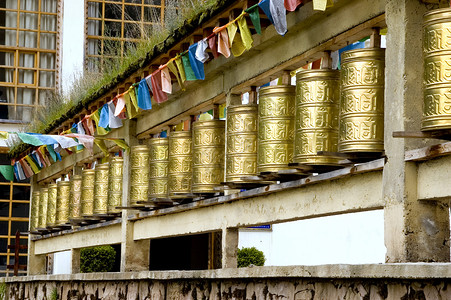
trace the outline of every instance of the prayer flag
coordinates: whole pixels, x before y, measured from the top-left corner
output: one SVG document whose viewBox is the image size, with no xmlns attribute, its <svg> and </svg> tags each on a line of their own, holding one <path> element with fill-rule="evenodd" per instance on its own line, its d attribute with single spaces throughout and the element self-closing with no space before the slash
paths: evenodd
<svg viewBox="0 0 451 300">
<path fill-rule="evenodd" d="M 33 161 L 29 155 L 28 155 L 24 158 L 25 160 L 29 165 L 32 170 L 33 174 L 36 174 L 40 172 L 40 171 L 38 167 L 34 161 Z"/>
<path fill-rule="evenodd" d="M 194 45 L 189 46 L 189 51 L 188 53 L 190 65 L 193 71 L 196 78 L 196 79 L 203 80 L 205 79 L 204 68 L 204 63 L 196 59 L 196 52 L 198 45 L 198 43 L 192 44 Z"/>
<path fill-rule="evenodd" d="M 21 132 L 17 133 L 18 136 L 24 143 L 29 144 L 35 146 L 40 146 L 44 144 L 41 140 L 33 135 L 26 133 L 19 133 Z"/>
<path fill-rule="evenodd" d="M 95 139 L 93 136 L 81 134 L 68 134 L 67 137 L 73 138 L 77 138 L 80 143 L 82 143 L 85 148 L 92 153 L 93 151 L 93 147 L 94 139 Z"/>
<path fill-rule="evenodd" d="M 172 60 L 167 63 L 167 65 L 168 69 L 174 74 L 177 80 L 180 87 L 181 87 L 182 91 L 186 90 L 185 89 L 184 85 L 181 79 L 178 71 L 176 65 L 175 65 L 173 60 Z"/>
<path fill-rule="evenodd" d="M 271 14 L 270 5 L 270 0 L 263 0 L 259 2 L 258 5 L 263 11 L 266 15 L 272 24 L 274 24 L 274 22 L 273 18 Z"/>
<path fill-rule="evenodd" d="M 237 21 L 241 36 L 242 42 L 246 50 L 249 50 L 252 46 L 253 40 L 252 35 L 248 26 L 247 23 L 245 16 L 245 12 L 243 12 Z"/>
<path fill-rule="evenodd" d="M 90 116 L 92 120 L 96 123 L 97 133 L 97 134 L 102 135 L 104 135 L 108 133 L 108 130 L 105 128 L 99 126 L 100 114 L 100 110 L 102 109 L 98 109 Z"/>
<path fill-rule="evenodd" d="M 79 121 L 77 124 L 77 133 L 80 134 L 86 134 L 85 131 L 84 127 L 83 126 L 82 121 Z"/>
<path fill-rule="evenodd" d="M 154 100 L 158 103 L 162 103 L 166 101 L 167 101 L 168 97 L 166 93 L 162 91 L 161 75 L 161 71 L 162 70 L 158 69 L 151 75 L 152 88 L 154 92 Z"/>
<path fill-rule="evenodd" d="M 16 162 L 14 166 L 15 166 L 16 172 L 18 176 L 17 177 L 18 180 L 22 180 L 26 179 L 25 173 L 22 166 L 19 162 Z"/>
<path fill-rule="evenodd" d="M 286 10 L 290 11 L 294 11 L 297 7 L 298 6 L 302 3 L 302 0 L 284 0 L 284 5 L 286 9 Z"/>
<path fill-rule="evenodd" d="M 232 54 L 236 57 L 240 56 L 245 50 L 245 48 L 242 42 L 240 34 L 237 31 L 238 28 L 235 23 L 231 23 L 227 28 L 227 31 L 229 36 L 229 40 L 231 47 Z"/>
<path fill-rule="evenodd" d="M 230 51 L 229 37 L 226 29 L 224 28 L 220 30 L 217 35 L 218 41 L 218 52 L 225 56 L 226 58 L 230 57 L 231 52 Z"/>
<path fill-rule="evenodd" d="M 183 67 L 185 71 L 186 80 L 191 81 L 195 80 L 197 79 L 195 74 L 192 68 L 190 63 L 189 56 L 188 52 L 185 53 L 181 55 L 182 59 Z"/>
<path fill-rule="evenodd" d="M 0 172 L 5 179 L 9 181 L 14 181 L 14 167 L 10 165 L 0 165 Z"/>
<path fill-rule="evenodd" d="M 54 150 L 53 146 L 51 145 L 47 145 L 46 148 L 50 156 L 54 162 L 57 162 L 57 158 L 56 153 Z"/>
<path fill-rule="evenodd" d="M 124 111 L 125 105 L 125 101 L 123 96 L 119 96 L 117 99 L 117 103 L 115 107 L 114 116 L 118 116 Z"/>
<path fill-rule="evenodd" d="M 130 119 L 135 118 L 138 114 L 137 110 L 135 108 L 131 102 L 130 93 L 128 92 L 124 94 L 123 97 L 125 104 L 128 116 Z"/>
<path fill-rule="evenodd" d="M 175 63 L 179 72 L 182 83 L 184 83 L 186 80 L 186 76 L 181 56 L 178 54 L 175 59 Z"/>
<path fill-rule="evenodd" d="M 139 108 L 136 95 L 136 91 L 133 85 L 129 88 L 129 97 L 130 95 L 131 102 L 134 107 L 137 113 L 138 111 L 139 113 Z"/>
<path fill-rule="evenodd" d="M 0 140 L 3 140 L 8 139 L 9 135 L 9 133 L 4 131 L 0 131 Z"/>
<path fill-rule="evenodd" d="M 127 151 L 129 150 L 129 147 L 124 140 L 120 139 L 112 139 L 113 142 L 123 149 Z"/>
<path fill-rule="evenodd" d="M 149 89 L 147 85 L 146 79 L 145 78 L 140 81 L 140 82 L 138 86 L 138 107 L 144 110 L 148 110 L 152 108 L 151 101 L 151 95 L 149 91 Z"/>
<path fill-rule="evenodd" d="M 327 7 L 329 7 L 333 6 L 333 0 L 313 0 L 313 10 L 318 10 L 325 11 Z"/>
<path fill-rule="evenodd" d="M 207 43 L 206 39 L 202 39 L 204 40 L 200 40 L 197 44 L 197 47 L 195 53 L 195 58 L 199 61 L 203 63 L 205 63 L 209 58 L 209 56 L 207 52 L 206 51 L 208 47 L 208 43 Z"/>
<path fill-rule="evenodd" d="M 109 112 L 108 105 L 106 104 L 104 104 L 101 109 L 100 112 L 100 117 L 99 121 L 98 126 L 105 128 L 107 128 L 109 125 Z"/>
<path fill-rule="evenodd" d="M 256 4 L 251 7 L 245 10 L 249 13 L 249 16 L 253 25 L 255 29 L 258 34 L 261 34 L 261 28 L 260 17 L 258 7 L 259 7 L 258 4 Z"/>
<path fill-rule="evenodd" d="M 110 128 L 119 128 L 123 126 L 122 121 L 119 117 L 115 116 L 114 113 L 116 108 L 113 102 L 114 101 L 112 101 L 108 103 L 108 108 L 109 112 L 108 113 L 109 119 L 108 123 Z"/>
<path fill-rule="evenodd" d="M 165 67 L 161 69 L 161 73 L 162 91 L 169 94 L 173 93 L 172 92 L 172 84 L 171 77 L 169 73 L 169 69 L 166 67 Z"/>
<path fill-rule="evenodd" d="M 284 6 L 284 0 L 271 0 L 270 3 L 270 10 L 274 23 L 273 21 L 276 30 L 280 35 L 284 35 L 287 31 L 286 10 Z"/>
<path fill-rule="evenodd" d="M 100 148 L 100 150 L 104 153 L 105 157 L 109 156 L 109 153 L 104 141 L 100 139 L 94 139 L 94 143 Z"/>
<path fill-rule="evenodd" d="M 217 36 L 218 35 L 214 34 L 208 39 L 209 48 L 211 49 L 213 56 L 215 59 L 219 56 L 217 48 L 217 41 L 216 43 Z"/>
</svg>

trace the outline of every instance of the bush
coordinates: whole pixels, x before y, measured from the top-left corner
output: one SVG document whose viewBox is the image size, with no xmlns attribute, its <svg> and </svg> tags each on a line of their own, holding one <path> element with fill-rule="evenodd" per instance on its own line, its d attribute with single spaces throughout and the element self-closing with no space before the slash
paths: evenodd
<svg viewBox="0 0 451 300">
<path fill-rule="evenodd" d="M 109 246 L 100 246 L 96 247 L 88 248 L 81 249 L 80 256 L 80 270 L 82 273 L 99 272 L 110 272 L 114 269 L 116 252 L 113 247 Z"/>
<path fill-rule="evenodd" d="M 263 251 L 261 251 L 254 247 L 248 248 L 242 247 L 244 248 L 238 249 L 237 257 L 238 267 L 247 267 L 252 264 L 256 266 L 263 266 L 266 260 Z"/>
</svg>

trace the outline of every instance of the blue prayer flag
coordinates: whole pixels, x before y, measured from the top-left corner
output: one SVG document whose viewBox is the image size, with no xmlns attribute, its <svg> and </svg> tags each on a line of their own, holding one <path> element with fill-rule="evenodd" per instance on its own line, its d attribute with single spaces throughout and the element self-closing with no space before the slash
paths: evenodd
<svg viewBox="0 0 451 300">
<path fill-rule="evenodd" d="M 195 55 L 198 44 L 199 43 L 192 44 L 194 45 L 189 46 L 189 59 L 191 67 L 194 72 L 196 79 L 203 80 L 205 79 L 204 69 L 204 65 L 201 61 L 197 60 L 196 55 Z"/>
<path fill-rule="evenodd" d="M 108 127 L 109 123 L 109 113 L 108 104 L 104 104 L 102 107 L 100 114 L 99 127 L 106 128 Z"/>
<path fill-rule="evenodd" d="M 270 0 L 262 0 L 258 5 L 263 11 L 269 19 L 272 24 L 274 24 L 274 22 L 270 9 Z"/>
<path fill-rule="evenodd" d="M 145 78 L 140 81 L 138 88 L 138 107 L 144 110 L 148 110 L 152 108 L 151 101 L 151 97 L 147 83 L 146 79 Z"/>
</svg>

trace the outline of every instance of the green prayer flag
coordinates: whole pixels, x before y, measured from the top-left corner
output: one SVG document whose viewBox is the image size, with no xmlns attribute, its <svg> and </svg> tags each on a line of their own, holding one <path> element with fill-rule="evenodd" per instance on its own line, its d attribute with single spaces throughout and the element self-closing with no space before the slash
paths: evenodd
<svg viewBox="0 0 451 300">
<path fill-rule="evenodd" d="M 197 79 L 192 68 L 190 63 L 189 60 L 188 52 L 187 52 L 183 54 L 182 55 L 182 61 L 185 73 L 186 79 L 186 80 L 191 81 L 197 80 Z"/>
<path fill-rule="evenodd" d="M 39 146 L 43 145 L 43 142 L 38 138 L 36 136 L 25 133 L 17 133 L 18 136 L 22 141 L 23 142 L 27 144 L 30 144 L 34 146 Z"/>
<path fill-rule="evenodd" d="M 258 4 L 256 4 L 251 7 L 245 10 L 248 13 L 252 23 L 255 29 L 258 34 L 261 34 L 261 26 L 259 13 L 258 8 Z"/>
<path fill-rule="evenodd" d="M 57 158 L 56 152 L 54 150 L 52 146 L 46 146 L 46 148 L 48 151 L 50 156 L 54 162 L 57 162 L 58 161 Z"/>
<path fill-rule="evenodd" d="M 0 172 L 5 179 L 9 181 L 14 181 L 14 170 L 13 166 L 7 165 L 0 165 Z"/>
</svg>

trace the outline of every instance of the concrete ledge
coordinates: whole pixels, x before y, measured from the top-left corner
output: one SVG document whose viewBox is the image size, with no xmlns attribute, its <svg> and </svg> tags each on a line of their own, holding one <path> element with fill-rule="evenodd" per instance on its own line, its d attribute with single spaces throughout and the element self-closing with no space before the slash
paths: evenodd
<svg viewBox="0 0 451 300">
<path fill-rule="evenodd" d="M 355 278 L 370 279 L 447 279 L 451 278 L 451 263 L 407 263 L 403 264 L 366 264 L 360 265 L 338 264 L 311 266 L 275 266 L 229 269 L 206 270 L 196 271 L 152 271 L 120 273 L 97 273 L 66 275 L 42 275 L 4 278 L 0 279 L 0 282 L 12 283 L 17 282 L 46 281 L 107 281 L 130 280 L 165 280 L 198 279 L 204 280 L 215 279 L 269 278 L 316 278 L 351 279 Z"/>
</svg>

